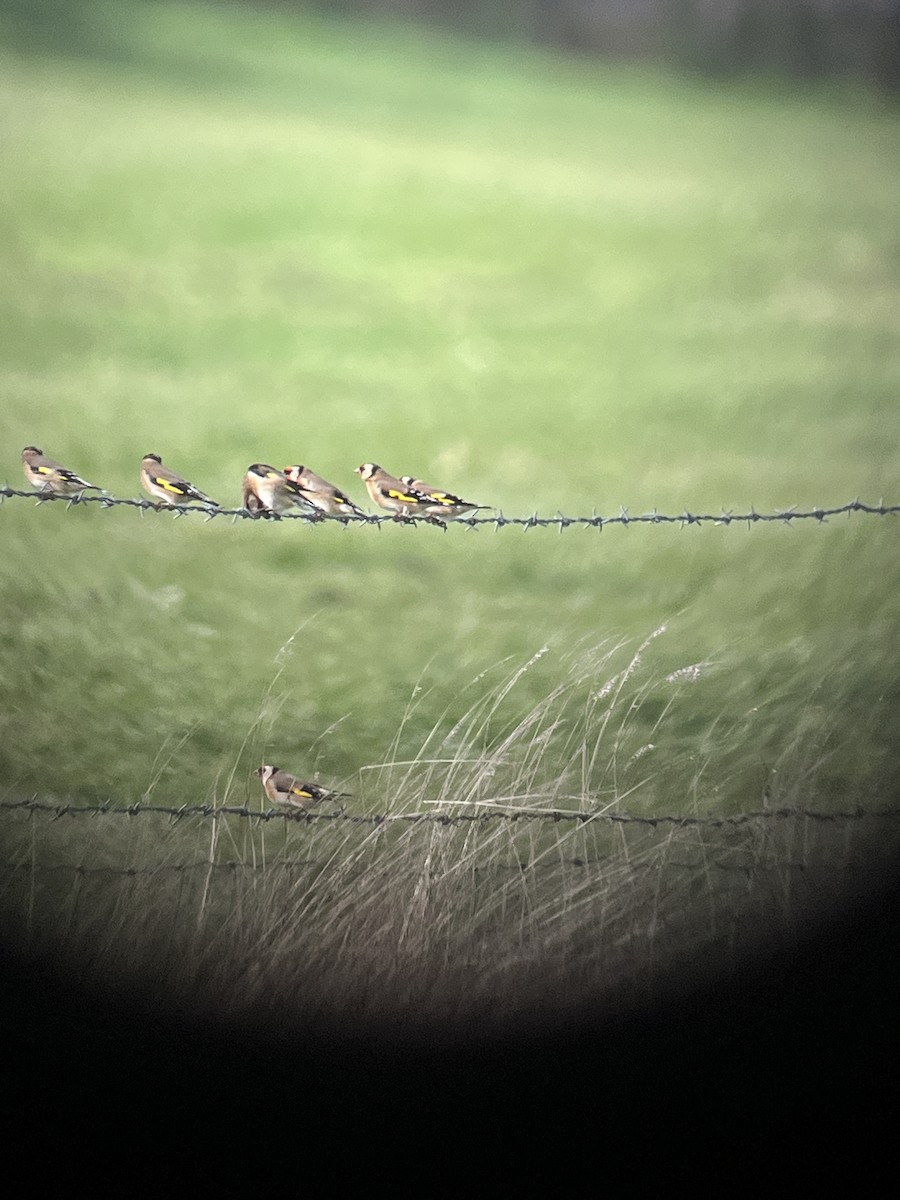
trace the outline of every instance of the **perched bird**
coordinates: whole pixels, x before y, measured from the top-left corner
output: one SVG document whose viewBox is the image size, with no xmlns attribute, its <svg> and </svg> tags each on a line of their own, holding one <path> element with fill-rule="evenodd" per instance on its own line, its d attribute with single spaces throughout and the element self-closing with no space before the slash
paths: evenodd
<svg viewBox="0 0 900 1200">
<path fill-rule="evenodd" d="M 284 475 L 299 487 L 305 500 L 320 511 L 332 516 L 343 517 L 351 515 L 362 516 L 367 515 L 359 508 L 339 489 L 303 465 L 295 464 L 284 467 Z"/>
<path fill-rule="evenodd" d="M 254 514 L 266 516 L 274 515 L 278 516 L 294 505 L 318 516 L 318 511 L 306 500 L 297 483 L 287 478 L 284 473 L 267 464 L 255 463 L 248 468 L 244 478 L 242 502 L 245 509 Z"/>
<path fill-rule="evenodd" d="M 59 463 L 45 456 L 42 450 L 34 446 L 27 446 L 22 450 L 23 471 L 28 482 L 39 491 L 47 495 L 68 496 L 78 495 L 86 489 L 101 490 Z"/>
<path fill-rule="evenodd" d="M 164 466 L 158 454 L 146 454 L 142 460 L 140 472 L 141 486 L 151 495 L 169 505 L 183 504 L 192 500 L 215 507 L 220 507 L 217 503 L 201 492 L 186 480 Z"/>
<path fill-rule="evenodd" d="M 274 766 L 266 764 L 256 769 L 255 774 L 260 778 L 267 797 L 274 803 L 304 810 L 309 810 L 325 799 L 347 799 L 349 794 L 334 791 L 309 782 L 303 782 L 293 775 Z"/>
<path fill-rule="evenodd" d="M 426 510 L 429 516 L 440 519 L 452 519 L 490 506 L 479 505 L 469 502 L 452 493 L 430 486 L 420 479 L 416 479 L 410 476 L 401 476 L 401 483 L 406 487 L 429 498 L 433 502 Z"/>
<path fill-rule="evenodd" d="M 355 470 L 362 478 L 373 501 L 381 507 L 394 513 L 396 519 L 400 520 L 415 517 L 433 520 L 426 509 L 434 506 L 434 501 L 423 493 L 409 487 L 399 479 L 386 473 L 379 465 L 372 463 L 364 463 Z"/>
</svg>

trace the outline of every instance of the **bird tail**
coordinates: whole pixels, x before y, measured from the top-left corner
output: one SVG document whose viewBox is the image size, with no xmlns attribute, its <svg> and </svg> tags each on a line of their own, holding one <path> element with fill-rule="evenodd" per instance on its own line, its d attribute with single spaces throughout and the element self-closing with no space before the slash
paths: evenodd
<svg viewBox="0 0 900 1200">
<path fill-rule="evenodd" d="M 213 507 L 221 507 L 218 502 L 213 500 L 198 490 L 192 487 L 187 493 L 188 498 L 195 500 Z"/>
</svg>

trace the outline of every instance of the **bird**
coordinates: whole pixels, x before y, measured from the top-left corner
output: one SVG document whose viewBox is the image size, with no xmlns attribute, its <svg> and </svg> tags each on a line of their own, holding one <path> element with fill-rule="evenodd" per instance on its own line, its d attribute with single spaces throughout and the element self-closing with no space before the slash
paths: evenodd
<svg viewBox="0 0 900 1200">
<path fill-rule="evenodd" d="M 299 487 L 304 499 L 314 507 L 325 514 L 338 517 L 367 515 L 359 508 L 339 489 L 301 464 L 295 464 L 284 467 L 284 475 Z"/>
<path fill-rule="evenodd" d="M 427 520 L 434 520 L 426 510 L 434 505 L 434 501 L 423 493 L 409 487 L 398 478 L 387 473 L 379 465 L 372 463 L 364 463 L 355 470 L 362 478 L 373 501 L 381 507 L 394 513 L 395 520 L 402 520 L 414 517 L 421 517 Z"/>
<path fill-rule="evenodd" d="M 193 500 L 215 507 L 220 507 L 217 502 L 211 499 L 179 475 L 162 465 L 161 457 L 156 454 L 147 454 L 142 459 L 140 471 L 141 486 L 151 495 L 168 505 L 182 504 Z"/>
<path fill-rule="evenodd" d="M 440 519 L 451 519 L 462 516 L 477 510 L 490 507 L 469 502 L 454 494 L 431 486 L 419 479 L 406 475 L 400 477 L 402 483 L 405 487 L 430 498 L 432 503 L 426 510 L 429 516 Z"/>
<path fill-rule="evenodd" d="M 307 811 L 326 799 L 342 799 L 349 798 L 349 794 L 335 791 L 313 783 L 302 781 L 297 777 L 270 764 L 265 764 L 256 769 L 255 773 L 260 779 L 267 797 L 274 803 Z"/>
<path fill-rule="evenodd" d="M 267 464 L 255 463 L 249 466 L 243 480 L 242 506 L 252 514 L 263 516 L 279 516 L 294 505 L 317 517 L 321 515 L 305 498 L 297 483 L 287 478 L 284 473 Z"/>
<path fill-rule="evenodd" d="M 66 496 L 76 496 L 87 489 L 102 490 L 82 478 L 61 464 L 45 456 L 42 450 L 34 446 L 26 446 L 22 452 L 23 470 L 26 478 L 33 487 L 45 495 Z"/>
</svg>

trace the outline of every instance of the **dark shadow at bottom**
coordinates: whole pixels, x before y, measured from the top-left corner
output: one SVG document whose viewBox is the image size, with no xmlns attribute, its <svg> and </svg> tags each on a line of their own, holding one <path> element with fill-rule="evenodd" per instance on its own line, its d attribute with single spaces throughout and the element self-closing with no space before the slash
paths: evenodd
<svg viewBox="0 0 900 1200">
<path fill-rule="evenodd" d="M 882 1095 L 894 1091 L 900 1009 L 900 892 L 893 881 L 773 954 L 759 954 L 718 985 L 691 986 L 689 974 L 674 978 L 665 1001 L 603 1018 L 586 1006 L 562 1020 L 535 1021 L 508 1036 L 483 1037 L 475 1027 L 449 1038 L 387 1023 L 321 1028 L 307 1038 L 294 1022 L 283 1031 L 273 1021 L 217 1024 L 187 1011 L 161 1010 L 149 988 L 105 992 L 7 948 L 4 957 L 3 1017 L 17 1071 L 7 1091 L 18 1114 L 30 1113 L 38 1125 L 49 1098 L 67 1111 L 66 1136 L 102 1126 L 106 1140 L 116 1119 L 135 1128 L 162 1117 L 174 1136 L 206 1143 L 252 1137 L 303 1142 L 303 1154 L 343 1141 L 351 1152 L 332 1162 L 337 1176 L 358 1161 L 356 1153 L 402 1139 L 413 1157 L 433 1143 L 451 1151 L 487 1138 L 501 1161 L 522 1166 L 550 1139 L 565 1138 L 574 1156 L 641 1135 L 650 1143 L 662 1129 L 683 1136 L 682 1152 L 709 1154 L 708 1133 L 730 1120 L 749 1143 L 779 1123 L 818 1148 L 854 1139 L 854 1154 L 861 1154 L 861 1133 L 873 1137 L 890 1116 Z"/>
</svg>

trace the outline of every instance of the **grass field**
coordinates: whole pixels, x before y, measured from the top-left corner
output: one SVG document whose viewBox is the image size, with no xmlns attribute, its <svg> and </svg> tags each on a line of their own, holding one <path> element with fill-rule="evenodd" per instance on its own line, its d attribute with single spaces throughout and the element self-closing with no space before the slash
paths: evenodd
<svg viewBox="0 0 900 1200">
<path fill-rule="evenodd" d="M 36 42 L 7 14 L 0 86 L 5 166 L 0 227 L 0 478 L 21 487 L 20 448 L 33 442 L 118 496 L 136 496 L 139 458 L 153 450 L 224 504 L 236 505 L 249 462 L 304 462 L 366 501 L 354 468 L 365 460 L 426 477 L 511 515 L 743 510 L 900 498 L 900 259 L 895 226 L 900 170 L 897 117 L 866 96 L 701 84 L 641 69 L 567 60 L 414 32 L 226 5 L 81 5 L 70 37 Z M 785 801 L 819 809 L 875 808 L 896 796 L 900 582 L 896 519 L 860 516 L 786 526 L 503 531 L 226 522 L 8 500 L 0 511 L 0 796 L 159 803 L 261 803 L 252 769 L 264 760 L 347 787 L 359 812 L 456 798 L 454 766 L 410 777 L 391 763 L 460 758 L 459 721 L 481 704 L 466 752 L 493 754 L 560 687 L 566 702 L 543 750 L 506 743 L 519 800 L 648 812 L 727 814 Z M 618 688 L 613 718 L 597 699 Z M 646 638 L 639 668 L 622 675 Z"/>
</svg>

